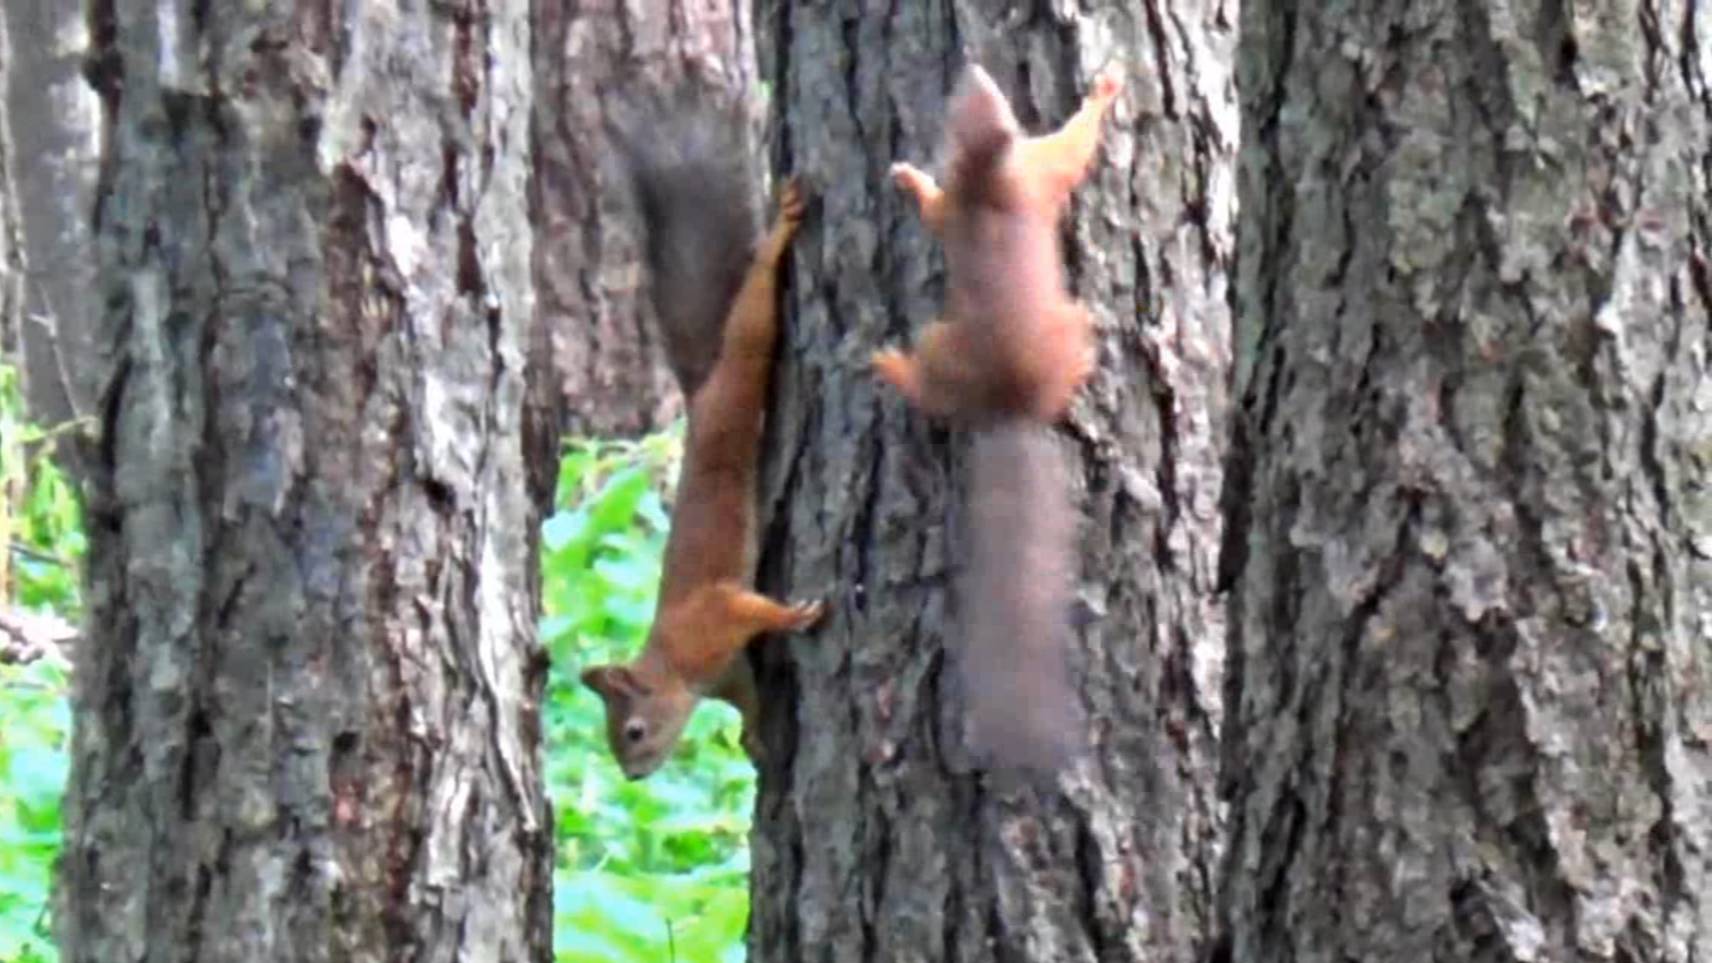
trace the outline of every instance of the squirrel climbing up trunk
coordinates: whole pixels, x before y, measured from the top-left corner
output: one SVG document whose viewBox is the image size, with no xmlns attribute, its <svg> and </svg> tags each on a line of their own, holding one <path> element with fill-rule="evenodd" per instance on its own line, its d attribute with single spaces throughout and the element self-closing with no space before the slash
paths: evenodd
<svg viewBox="0 0 1712 963">
<path fill-rule="evenodd" d="M 912 355 L 892 348 L 875 354 L 873 370 L 923 413 L 974 429 L 967 501 L 967 558 L 958 585 L 959 639 L 954 650 L 969 711 L 971 747 L 979 758 L 1004 768 L 1053 769 L 1069 760 L 1081 745 L 1082 711 L 1067 666 L 1076 520 L 1065 462 L 1048 433 L 1093 368 L 1090 315 L 1067 291 L 1057 226 L 1071 191 L 1084 179 L 1097 149 L 1102 119 L 1122 88 L 1116 69 L 1103 72 L 1078 110 L 1057 132 L 1025 137 L 1008 102 L 985 71 L 972 64 L 947 104 L 945 185 L 906 162 L 893 165 L 893 180 L 915 198 L 925 223 L 944 243 L 948 273 L 945 316 L 924 330 Z"/>
</svg>

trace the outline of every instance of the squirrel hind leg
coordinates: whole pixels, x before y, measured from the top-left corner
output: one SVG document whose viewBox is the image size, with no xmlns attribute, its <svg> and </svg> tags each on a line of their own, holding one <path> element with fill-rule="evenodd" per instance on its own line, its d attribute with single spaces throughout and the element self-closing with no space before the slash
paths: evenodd
<svg viewBox="0 0 1712 963">
<path fill-rule="evenodd" d="M 919 365 L 904 351 L 890 348 L 875 352 L 871 357 L 870 365 L 876 377 L 890 385 L 913 407 L 922 408 L 924 400 Z"/>
<path fill-rule="evenodd" d="M 912 355 L 893 349 L 877 352 L 872 361 L 875 374 L 895 387 L 912 406 L 930 417 L 946 420 L 957 420 L 980 414 L 992 404 L 990 380 L 974 356 L 977 352 L 961 322 L 938 320 L 924 328 Z"/>
<path fill-rule="evenodd" d="M 1057 310 L 1040 345 L 1034 375 L 1033 403 L 1027 407 L 1026 413 L 1038 422 L 1053 423 L 1065 416 L 1076 394 L 1091 375 L 1095 367 L 1094 347 L 1091 336 L 1092 317 L 1085 305 L 1070 300 Z"/>
</svg>

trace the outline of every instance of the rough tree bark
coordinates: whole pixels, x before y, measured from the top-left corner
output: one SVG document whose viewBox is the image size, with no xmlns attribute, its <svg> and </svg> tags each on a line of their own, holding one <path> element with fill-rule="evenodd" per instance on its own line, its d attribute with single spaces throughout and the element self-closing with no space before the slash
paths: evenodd
<svg viewBox="0 0 1712 963">
<path fill-rule="evenodd" d="M 4 95 L 14 150 L 11 159 L 21 234 L 29 268 L 22 286 L 23 306 L 19 337 L 26 395 L 34 419 L 49 426 L 91 413 L 98 386 L 91 328 L 97 303 L 93 296 L 94 265 L 90 230 L 97 167 L 99 104 L 83 73 L 90 34 L 82 6 L 57 0 L 7 0 L 4 13 L 13 42 L 4 68 L 10 80 Z"/>
<path fill-rule="evenodd" d="M 820 200 L 798 242 L 763 501 L 771 518 L 762 584 L 791 597 L 827 597 L 832 616 L 813 638 L 763 646 L 770 762 L 761 777 L 755 830 L 751 951 L 755 961 L 1196 960 L 1212 916 L 1211 872 L 1221 820 L 1214 799 L 1224 630 L 1214 591 L 1229 332 L 1224 277 L 1233 246 L 1235 95 L 1228 69 L 1234 16 L 1217 3 L 1107 3 L 1077 13 L 1007 21 L 1005 3 L 763 5 L 757 23 L 763 71 L 783 109 L 773 170 L 805 174 Z M 966 44 L 1001 83 L 1032 130 L 1062 123 L 1108 58 L 1126 61 L 1126 91 L 1106 124 L 1100 163 L 1075 199 L 1065 244 L 1077 293 L 1095 309 L 1101 366 L 1058 438 L 1077 464 L 1082 606 L 1091 616 L 1071 657 L 1092 728 L 1092 757 L 1048 787 L 1005 784 L 971 768 L 963 740 L 961 705 L 942 667 L 949 585 L 960 544 L 954 519 L 963 484 L 965 438 L 932 426 L 868 376 L 868 352 L 919 330 L 940 308 L 943 256 L 885 173 L 895 158 L 931 164 L 939 144 L 943 106 Z"/>
<path fill-rule="evenodd" d="M 1245 392 L 1231 504 L 1245 509 L 1232 523 L 1231 847 L 1221 908 L 1233 960 L 1686 961 L 1712 957 L 1712 689 L 1709 457 L 1708 313 L 1712 308 L 1712 67 L 1706 18 L 1685 2 L 1299 4 L 1254 0 L 1244 4 L 1240 69 L 1247 140 L 1242 156 L 1239 384 Z"/>
<path fill-rule="evenodd" d="M 537 103 L 535 214 L 539 228 L 534 264 L 544 350 L 552 357 L 568 431 L 608 436 L 633 434 L 662 426 L 682 413 L 682 398 L 665 362 L 643 285 L 640 222 L 631 206 L 618 201 L 626 188 L 607 154 L 605 120 L 617 104 L 676 87 L 686 69 L 698 69 L 736 97 L 756 93 L 755 51 L 747 4 L 728 1 L 645 0 L 639 3 L 573 3 L 568 0 L 539 0 L 535 3 Z"/>
<path fill-rule="evenodd" d="M 95 75 L 107 125 L 95 231 L 104 368 L 100 442 L 89 485 L 89 638 L 76 664 L 75 724 L 57 919 L 67 961 L 544 960 L 550 949 L 550 821 L 541 790 L 538 708 L 545 662 L 535 642 L 537 522 L 550 479 L 525 477 L 524 464 L 552 463 L 551 419 L 522 405 L 532 309 L 526 187 L 531 107 L 527 2 L 399 4 L 96 3 L 91 8 Z"/>
<path fill-rule="evenodd" d="M 19 212 L 13 186 L 12 169 L 15 165 L 15 153 L 11 131 L 11 105 L 7 95 L 15 70 L 9 34 L 12 18 L 7 10 L 0 10 L 0 360 L 16 364 L 15 356 L 21 349 L 20 323 L 22 318 L 25 263 Z M 6 570 L 5 559 L 0 557 L 0 574 Z M 6 543 L 0 540 L 0 553 L 7 551 Z M 4 582 L 0 580 L 0 592 L 4 591 Z"/>
</svg>

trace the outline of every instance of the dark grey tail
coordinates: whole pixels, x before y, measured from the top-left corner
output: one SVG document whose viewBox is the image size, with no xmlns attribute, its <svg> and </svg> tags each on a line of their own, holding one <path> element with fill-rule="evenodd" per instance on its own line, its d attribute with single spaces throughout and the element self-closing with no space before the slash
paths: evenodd
<svg viewBox="0 0 1712 963">
<path fill-rule="evenodd" d="M 1070 618 L 1076 567 L 1075 539 L 1077 523 L 1065 460 L 1045 426 L 1010 421 L 976 433 L 972 443 L 967 521 L 969 554 L 958 594 L 961 629 L 955 654 L 969 714 L 971 748 L 978 760 L 996 768 L 1051 772 L 1069 763 L 1085 748 L 1082 702 L 1069 674 Z"/>
<path fill-rule="evenodd" d="M 645 226 L 651 297 L 671 366 L 686 397 L 692 395 L 708 375 L 717 359 L 724 317 L 744 277 L 759 234 L 756 199 L 742 117 L 734 107 L 719 105 L 713 91 L 691 84 L 664 104 L 647 104 L 614 125 L 613 142 L 630 179 Z"/>
</svg>

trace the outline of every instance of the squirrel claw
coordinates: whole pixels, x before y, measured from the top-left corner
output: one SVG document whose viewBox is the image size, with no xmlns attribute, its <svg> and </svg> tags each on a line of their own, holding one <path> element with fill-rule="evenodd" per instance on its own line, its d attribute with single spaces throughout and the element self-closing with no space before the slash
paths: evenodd
<svg viewBox="0 0 1712 963">
<path fill-rule="evenodd" d="M 1092 96 L 1096 99 L 1110 99 L 1116 97 L 1122 86 L 1122 73 L 1120 65 L 1115 62 L 1105 67 L 1095 79 L 1092 88 Z"/>
<path fill-rule="evenodd" d="M 903 351 L 896 348 L 886 348 L 873 352 L 870 358 L 870 366 L 873 371 L 883 377 L 887 377 L 890 372 L 896 371 L 899 367 L 907 364 L 908 360 L 907 355 Z"/>
<path fill-rule="evenodd" d="M 899 161 L 892 164 L 889 170 L 890 179 L 897 188 L 909 193 L 919 201 L 924 194 L 932 193 L 933 185 L 928 175 L 910 163 Z"/>
<path fill-rule="evenodd" d="M 908 355 L 900 349 L 888 348 L 873 352 L 870 361 L 870 367 L 873 374 L 890 385 L 908 398 L 913 399 L 916 385 L 914 364 Z"/>
<path fill-rule="evenodd" d="M 790 177 L 783 185 L 780 192 L 778 204 L 778 215 L 780 220 L 791 223 L 799 222 L 803 219 L 807 206 L 806 191 L 798 177 Z"/>
<path fill-rule="evenodd" d="M 792 628 L 796 630 L 808 629 L 821 620 L 825 613 L 825 603 L 819 600 L 797 602 L 791 605 L 791 611 L 795 619 Z"/>
</svg>

